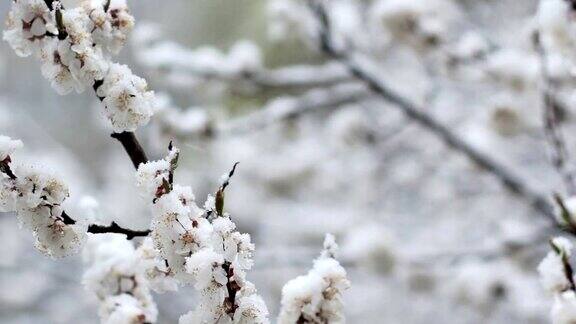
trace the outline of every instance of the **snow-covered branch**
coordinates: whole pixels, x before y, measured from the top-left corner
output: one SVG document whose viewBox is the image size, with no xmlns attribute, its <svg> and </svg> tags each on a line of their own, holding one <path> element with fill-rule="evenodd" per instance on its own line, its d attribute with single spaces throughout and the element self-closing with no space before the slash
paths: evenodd
<svg viewBox="0 0 576 324">
<path fill-rule="evenodd" d="M 214 138 L 236 136 L 248 134 L 255 132 L 283 121 L 300 117 L 308 113 L 329 109 L 337 109 L 342 106 L 370 99 L 371 93 L 359 85 L 341 85 L 330 88 L 311 90 L 299 96 L 290 96 L 275 98 L 263 107 L 245 116 L 226 121 L 213 121 L 202 111 L 198 109 L 183 111 L 177 108 L 167 107 L 158 113 L 155 122 L 162 132 L 183 140 L 191 140 L 201 138 Z"/>
<path fill-rule="evenodd" d="M 152 71 L 159 71 L 167 80 L 171 80 L 179 87 L 192 87 L 200 82 L 213 81 L 219 81 L 230 87 L 238 87 L 238 83 L 246 87 L 264 90 L 277 89 L 285 91 L 294 90 L 304 90 L 316 87 L 329 87 L 341 83 L 349 82 L 353 80 L 340 65 L 334 62 L 316 66 L 312 65 L 296 65 L 274 69 L 269 69 L 263 66 L 261 53 L 256 45 L 248 41 L 240 41 L 233 45 L 228 53 L 223 53 L 215 48 L 203 47 L 193 50 L 187 48 L 175 42 L 167 40 L 157 25 L 145 24 L 138 27 L 132 40 L 135 51 L 136 58 L 141 65 Z"/>
<path fill-rule="evenodd" d="M 529 188 L 525 182 L 510 170 L 488 155 L 478 150 L 464 141 L 456 134 L 431 115 L 415 105 L 408 99 L 396 93 L 378 77 L 371 73 L 366 65 L 375 66 L 363 56 L 345 52 L 335 44 L 332 29 L 332 22 L 330 16 L 325 7 L 325 2 L 320 0 L 309 0 L 308 2 L 319 23 L 318 36 L 320 49 L 329 57 L 342 63 L 348 70 L 350 74 L 362 82 L 379 97 L 388 102 L 392 103 L 410 118 L 440 138 L 451 148 L 467 156 L 477 164 L 500 180 L 506 189 L 528 201 L 529 204 L 553 222 L 556 222 L 552 207 L 547 198 Z"/>
<path fill-rule="evenodd" d="M 548 53 L 549 49 L 553 54 L 559 42 L 558 30 L 569 32 L 565 30 L 570 28 L 570 22 L 566 18 L 571 11 L 566 1 L 542 1 L 537 16 L 539 28 L 534 38 L 534 44 L 539 55 L 542 82 L 543 112 L 543 120 L 544 130 L 551 152 L 551 161 L 558 173 L 562 178 L 566 193 L 571 196 L 576 194 L 576 181 L 574 173 L 570 166 L 570 160 L 566 142 L 562 132 L 561 121 L 561 116 L 566 109 L 557 97 L 556 90 L 558 81 L 553 79 L 549 71 L 550 59 Z"/>
</svg>

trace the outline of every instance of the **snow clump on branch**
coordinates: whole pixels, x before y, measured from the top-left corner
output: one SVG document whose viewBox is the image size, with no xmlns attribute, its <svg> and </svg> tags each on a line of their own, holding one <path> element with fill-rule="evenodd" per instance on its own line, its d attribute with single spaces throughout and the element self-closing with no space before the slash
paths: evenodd
<svg viewBox="0 0 576 324">
<path fill-rule="evenodd" d="M 343 307 L 341 297 L 342 293 L 350 286 L 345 269 L 340 264 L 335 258 L 337 253 L 338 247 L 332 235 L 327 235 L 324 244 L 324 249 L 319 258 L 314 261 L 314 266 L 306 275 L 298 277 L 288 282 L 282 289 L 282 307 L 278 322 L 280 324 L 305 323 L 344 323 Z"/>
</svg>

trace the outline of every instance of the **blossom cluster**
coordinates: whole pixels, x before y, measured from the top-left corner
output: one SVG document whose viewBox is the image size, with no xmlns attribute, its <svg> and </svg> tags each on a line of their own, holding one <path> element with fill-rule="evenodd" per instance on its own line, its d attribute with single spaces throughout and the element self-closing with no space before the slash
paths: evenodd
<svg viewBox="0 0 576 324">
<path fill-rule="evenodd" d="M 571 242 L 564 238 L 556 238 L 551 241 L 552 249 L 540 264 L 538 268 L 544 288 L 553 295 L 554 299 L 551 315 L 554 324 L 566 324 L 576 322 L 576 288 L 574 284 L 574 276 L 569 258 L 572 254 L 573 246 Z"/>
<path fill-rule="evenodd" d="M 141 256 L 140 247 L 137 251 L 124 235 L 116 234 L 102 234 L 100 235 L 91 235 L 84 251 L 84 258 L 89 267 L 85 273 L 83 279 L 84 286 L 96 295 L 100 303 L 99 315 L 103 323 L 109 324 L 136 323 L 152 323 L 156 321 L 158 311 L 150 293 L 148 277 L 145 275 L 150 268 L 148 263 Z"/>
<path fill-rule="evenodd" d="M 314 261 L 314 266 L 306 275 L 298 277 L 290 281 L 283 287 L 282 294 L 282 307 L 278 322 L 281 324 L 304 323 L 344 323 L 343 309 L 341 297 L 344 290 L 348 288 L 350 284 L 346 276 L 346 271 L 335 258 L 338 248 L 332 235 L 327 235 L 324 244 L 324 250 L 319 258 Z"/>
<path fill-rule="evenodd" d="M 53 257 L 62 257 L 78 252 L 85 239 L 86 225 L 72 220 L 67 217 L 62 207 L 69 194 L 69 190 L 66 184 L 56 176 L 33 167 L 20 166 L 12 172 L 10 155 L 18 148 L 22 146 L 22 142 L 13 140 L 5 136 L 0 136 L 0 155 L 3 159 L 0 163 L 0 212 L 16 212 L 21 225 L 34 233 L 37 248 L 44 253 Z"/>
<path fill-rule="evenodd" d="M 42 66 L 42 73 L 50 82 L 52 86 L 59 94 L 64 95 L 74 91 L 81 93 L 88 88 L 94 88 L 105 106 L 105 113 L 116 132 L 132 131 L 148 122 L 153 113 L 154 93 L 148 90 L 146 81 L 132 73 L 128 67 L 112 62 L 110 57 L 120 51 L 134 25 L 134 19 L 130 14 L 125 1 L 121 0 L 110 1 L 92 0 L 84 0 L 75 8 L 64 8 L 59 1 L 28 0 L 18 0 L 13 3 L 3 37 L 19 56 L 25 57 L 33 55 L 40 59 Z"/>
<path fill-rule="evenodd" d="M 171 147 L 168 155 L 165 159 L 141 164 L 137 172 L 137 183 L 144 196 L 151 199 L 153 216 L 151 237 L 158 256 L 157 264 L 163 263 L 166 267 L 157 278 L 164 280 L 176 280 L 181 284 L 193 284 L 200 294 L 200 299 L 196 309 L 181 317 L 180 323 L 268 323 L 268 312 L 266 306 L 252 283 L 246 279 L 246 273 L 253 265 L 252 257 L 254 246 L 249 235 L 238 232 L 235 225 L 228 214 L 220 212 L 216 205 L 216 199 L 210 196 L 202 208 L 197 205 L 191 188 L 173 184 L 170 174 L 174 172 L 175 165 L 174 161 L 178 155 L 178 149 Z"/>
</svg>

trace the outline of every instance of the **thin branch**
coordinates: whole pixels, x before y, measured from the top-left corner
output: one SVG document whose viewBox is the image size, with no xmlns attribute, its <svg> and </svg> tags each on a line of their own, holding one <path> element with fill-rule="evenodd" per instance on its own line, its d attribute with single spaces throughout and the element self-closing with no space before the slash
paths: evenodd
<svg viewBox="0 0 576 324">
<path fill-rule="evenodd" d="M 194 60 L 195 51 L 170 41 L 164 41 L 158 36 L 152 40 L 148 39 L 136 43 L 136 57 L 139 63 L 145 67 L 167 73 L 174 71 L 178 73 L 187 73 L 193 77 L 209 81 L 214 80 L 234 86 L 240 83 L 244 85 L 248 84 L 261 90 L 305 90 L 316 87 L 327 87 L 355 80 L 336 62 L 331 62 L 321 65 L 295 65 L 272 69 L 263 67 L 246 71 L 225 69 L 213 64 L 208 64 Z M 172 56 L 156 55 L 170 49 Z M 173 59 L 178 57 L 183 59 Z"/>
<path fill-rule="evenodd" d="M 123 228 L 118 225 L 113 221 L 112 224 L 108 226 L 94 225 L 89 225 L 88 230 L 89 233 L 99 234 L 106 233 L 114 233 L 125 234 L 129 240 L 130 240 L 136 237 L 147 236 L 152 232 L 148 230 L 144 231 L 136 231 L 128 229 Z M 0 163 L 0 172 L 5 174 L 13 180 L 17 180 L 17 177 L 12 171 L 9 165 L 10 159 L 8 158 Z M 66 213 L 64 210 L 59 217 L 66 225 L 73 225 L 78 222 L 75 220 Z"/>
<path fill-rule="evenodd" d="M 97 234 L 110 233 L 125 234 L 128 240 L 131 240 L 136 237 L 144 237 L 148 236 L 151 232 L 150 230 L 138 231 L 131 230 L 120 227 L 117 223 L 113 222 L 108 226 L 95 225 L 91 225 L 87 228 L 89 233 Z"/>
<path fill-rule="evenodd" d="M 396 93 L 376 77 L 369 72 L 349 56 L 338 49 L 333 42 L 330 19 L 321 1 L 308 0 L 311 7 L 320 22 L 320 35 L 321 49 L 327 56 L 340 62 L 348 69 L 349 73 L 362 82 L 379 97 L 393 104 L 407 116 L 437 136 L 451 148 L 467 156 L 485 170 L 499 179 L 506 189 L 528 201 L 533 208 L 548 217 L 548 219 L 556 223 L 553 208 L 546 197 L 532 190 L 517 176 L 510 170 L 489 156 L 481 152 L 470 145 L 432 116 L 428 114 L 407 99 Z"/>
<path fill-rule="evenodd" d="M 243 117 L 220 123 L 203 125 L 193 128 L 178 126 L 179 118 L 164 118 L 160 116 L 154 121 L 162 126 L 162 130 L 182 140 L 202 138 L 217 138 L 248 134 L 259 131 L 280 122 L 297 118 L 309 113 L 315 112 L 324 109 L 335 109 L 347 104 L 351 104 L 371 98 L 373 93 L 358 85 L 343 85 L 327 89 L 319 89 L 311 90 L 302 95 L 294 97 L 281 97 L 270 102 L 262 108 Z"/>
<path fill-rule="evenodd" d="M 550 76 L 547 65 L 547 55 L 537 33 L 534 39 L 534 43 L 540 59 L 540 66 L 542 82 L 543 112 L 542 116 L 543 118 L 544 132 L 549 146 L 551 150 L 551 162 L 555 169 L 562 179 L 566 192 L 571 196 L 576 194 L 576 178 L 574 172 L 569 167 L 569 155 L 566 143 L 561 129 L 559 113 L 564 109 L 556 98 L 556 90 L 555 83 Z"/>
<path fill-rule="evenodd" d="M 130 158 L 135 168 L 138 169 L 139 165 L 148 161 L 147 155 L 138 140 L 134 132 L 123 132 L 121 133 L 115 133 L 111 134 L 111 137 L 119 141 L 122 145 L 126 152 Z M 103 85 L 103 80 L 96 80 L 93 86 L 94 93 L 98 99 L 102 102 L 105 98 L 98 95 L 98 89 Z"/>
</svg>

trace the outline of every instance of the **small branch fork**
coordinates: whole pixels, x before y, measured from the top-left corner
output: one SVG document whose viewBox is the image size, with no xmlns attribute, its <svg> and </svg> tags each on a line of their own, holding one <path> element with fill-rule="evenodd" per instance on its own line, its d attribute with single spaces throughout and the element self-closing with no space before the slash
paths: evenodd
<svg viewBox="0 0 576 324">
<path fill-rule="evenodd" d="M 147 155 L 133 132 L 123 132 L 121 133 L 114 133 L 110 136 L 119 141 L 130 158 L 136 170 L 139 165 L 148 161 Z M 97 234 L 108 233 L 112 233 L 125 234 L 129 240 L 136 237 L 147 236 L 150 234 L 150 230 L 142 231 L 136 231 L 120 227 L 117 223 L 113 222 L 108 226 L 92 225 L 88 226 L 88 232 Z M 59 32 L 58 35 L 48 35 L 52 37 L 57 37 L 61 40 L 68 38 L 68 34 L 62 22 L 62 15 L 61 10 L 64 10 L 60 3 L 56 9 L 58 28 Z M 4 173 L 12 179 L 16 179 L 9 166 L 10 161 L 8 157 L 7 161 L 0 162 L 0 172 Z M 97 94 L 97 90 L 103 84 L 104 80 L 98 80 L 93 84 L 94 93 L 101 102 L 105 99 Z M 61 216 L 65 224 L 72 225 L 77 222 L 64 211 Z M 54 0 L 45 0 L 48 7 L 53 8 Z M 104 10 L 108 11 L 111 2 L 107 0 L 104 4 Z"/>
<path fill-rule="evenodd" d="M 110 136 L 119 141 L 130 158 L 136 170 L 140 164 L 148 161 L 146 154 L 139 142 L 136 136 L 133 132 L 124 132 L 122 133 L 114 133 Z M 109 226 L 93 225 L 88 226 L 88 232 L 97 234 L 108 233 L 115 233 L 127 235 L 128 239 L 132 239 L 136 237 L 149 236 L 150 230 L 142 231 L 136 231 L 120 227 L 117 223 L 113 222 Z M 62 22 L 61 10 L 65 10 L 60 4 L 56 9 L 58 28 L 59 32 L 58 35 L 46 35 L 50 37 L 57 37 L 62 40 L 68 37 L 66 30 Z M 16 176 L 9 167 L 10 159 L 9 157 L 5 160 L 0 162 L 0 171 L 14 180 L 18 178 Z M 77 222 L 64 211 L 60 216 L 65 224 L 72 225 Z M 94 92 L 100 101 L 104 101 L 103 97 L 98 96 L 97 91 L 99 87 L 103 84 L 103 80 L 97 80 L 93 86 Z M 45 0 L 46 4 L 49 8 L 53 8 L 54 0 Z M 104 9 L 107 11 L 110 5 L 110 0 L 104 4 Z"/>
<path fill-rule="evenodd" d="M 113 222 L 109 226 L 95 225 L 96 224 L 89 225 L 88 229 L 88 233 L 98 234 L 109 233 L 125 234 L 129 240 L 130 240 L 136 237 L 144 237 L 149 235 L 151 231 L 147 230 L 143 231 L 136 231 L 120 227 L 117 223 Z M 0 172 L 5 174 L 11 179 L 16 181 L 17 177 L 13 172 L 10 167 L 10 156 L 3 161 L 0 162 Z M 67 211 L 63 211 L 61 215 L 59 216 L 63 222 L 67 225 L 73 225 L 77 222 L 65 212 Z"/>
<path fill-rule="evenodd" d="M 320 24 L 319 30 L 320 46 L 325 55 L 338 61 L 348 69 L 349 73 L 364 84 L 379 97 L 393 104 L 407 116 L 440 138 L 443 142 L 456 151 L 466 155 L 479 166 L 499 179 L 507 190 L 527 200 L 533 208 L 546 216 L 550 220 L 557 224 L 552 206 L 546 197 L 530 189 L 518 176 L 489 156 L 472 147 L 439 121 L 425 112 L 407 99 L 396 93 L 347 54 L 338 49 L 333 41 L 331 22 L 322 0 L 308 0 L 310 7 L 317 17 Z"/>
</svg>

